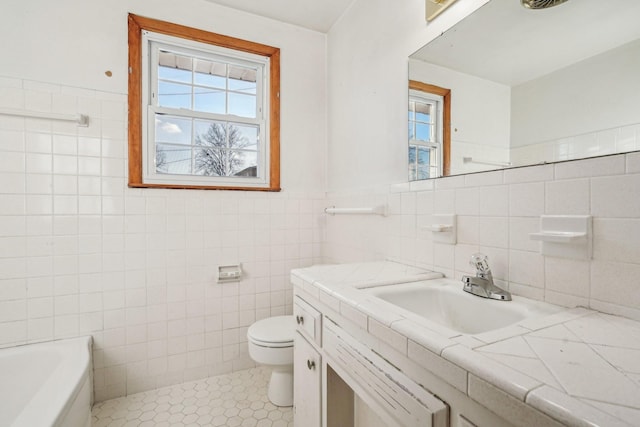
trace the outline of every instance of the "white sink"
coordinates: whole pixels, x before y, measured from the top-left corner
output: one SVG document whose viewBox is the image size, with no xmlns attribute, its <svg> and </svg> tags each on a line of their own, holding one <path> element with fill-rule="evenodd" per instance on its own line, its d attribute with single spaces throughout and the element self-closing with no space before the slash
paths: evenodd
<svg viewBox="0 0 640 427">
<path fill-rule="evenodd" d="M 548 315 L 560 311 L 561 307 L 520 297 L 514 295 L 512 301 L 500 301 L 483 298 L 462 291 L 462 282 L 449 279 L 435 279 L 424 281 L 367 288 L 362 290 L 383 300 L 416 314 L 453 331 L 465 334 L 477 334 L 501 328 L 515 324 L 523 320 Z"/>
</svg>

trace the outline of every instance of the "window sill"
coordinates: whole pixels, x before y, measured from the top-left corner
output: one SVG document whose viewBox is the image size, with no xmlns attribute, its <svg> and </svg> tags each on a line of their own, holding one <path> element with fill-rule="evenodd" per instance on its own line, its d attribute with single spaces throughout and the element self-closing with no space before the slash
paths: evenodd
<svg viewBox="0 0 640 427">
<path fill-rule="evenodd" d="M 170 184 L 159 184 L 137 183 L 129 183 L 128 188 L 146 188 L 169 189 L 182 189 L 205 190 L 214 190 L 237 191 L 251 191 L 274 192 L 280 192 L 282 188 L 278 187 L 273 188 L 269 187 L 245 187 L 223 186 L 204 186 L 192 185 Z"/>
</svg>

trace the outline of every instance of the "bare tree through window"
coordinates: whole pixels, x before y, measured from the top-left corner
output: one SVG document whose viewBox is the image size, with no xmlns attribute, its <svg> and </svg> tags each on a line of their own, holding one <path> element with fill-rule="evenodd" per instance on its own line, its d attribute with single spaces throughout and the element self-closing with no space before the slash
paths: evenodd
<svg viewBox="0 0 640 427">
<path fill-rule="evenodd" d="M 235 124 L 227 122 L 201 122 L 195 128 L 196 132 L 192 144 L 182 139 L 175 142 L 165 142 L 156 145 L 155 156 L 155 164 L 157 173 L 183 175 L 222 177 L 230 176 L 243 177 L 257 177 L 257 146 L 258 134 L 255 128 Z M 191 124 L 187 130 L 168 126 L 176 133 L 191 135 Z M 180 133 L 174 130 L 179 129 Z"/>
<path fill-rule="evenodd" d="M 157 170 L 161 171 L 166 172 L 167 158 L 167 156 L 165 150 L 160 147 L 157 147 L 156 152 L 156 157 L 155 162 Z"/>
<path fill-rule="evenodd" d="M 194 173 L 210 176 L 231 176 L 235 175 L 243 169 L 244 161 L 244 155 L 242 151 L 237 151 L 247 148 L 251 143 L 240 131 L 237 127 L 231 124 L 226 125 L 221 123 L 212 123 L 204 134 L 198 134 L 195 139 L 196 150 L 194 168 Z"/>
</svg>

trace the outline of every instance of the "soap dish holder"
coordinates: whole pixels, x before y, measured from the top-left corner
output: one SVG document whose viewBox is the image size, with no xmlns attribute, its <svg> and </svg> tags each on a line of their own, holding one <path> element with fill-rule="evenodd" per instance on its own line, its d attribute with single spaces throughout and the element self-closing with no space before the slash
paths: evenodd
<svg viewBox="0 0 640 427">
<path fill-rule="evenodd" d="M 544 231 L 546 232 L 532 233 L 529 234 L 531 240 L 543 241 L 544 242 L 567 243 L 572 243 L 581 241 L 585 240 L 587 236 L 587 232 L 573 232 L 551 231 Z"/>
<path fill-rule="evenodd" d="M 592 258 L 592 217 L 587 215 L 543 215 L 540 219 L 540 231 L 538 232 L 529 234 L 530 240 L 541 241 L 540 251 L 543 255 L 548 256 L 587 260 Z"/>
<path fill-rule="evenodd" d="M 457 223 L 455 214 L 434 214 L 432 217 L 432 224 L 424 226 L 423 229 L 427 230 L 432 232 L 433 241 L 439 243 L 452 244 L 456 244 L 457 240 Z"/>
</svg>

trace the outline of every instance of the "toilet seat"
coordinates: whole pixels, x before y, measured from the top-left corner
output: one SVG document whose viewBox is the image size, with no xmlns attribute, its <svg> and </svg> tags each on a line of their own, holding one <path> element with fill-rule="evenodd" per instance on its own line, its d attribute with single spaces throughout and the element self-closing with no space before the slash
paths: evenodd
<svg viewBox="0 0 640 427">
<path fill-rule="evenodd" d="M 295 322 L 293 316 L 277 316 L 260 320 L 251 325 L 248 329 L 247 334 L 248 339 L 254 344 L 262 347 L 277 348 L 281 348 L 292 347 L 295 331 Z"/>
<path fill-rule="evenodd" d="M 250 338 L 250 342 L 255 345 L 262 347 L 273 348 L 284 348 L 293 347 L 293 341 L 287 342 L 277 343 L 269 342 L 265 342 Z"/>
</svg>

